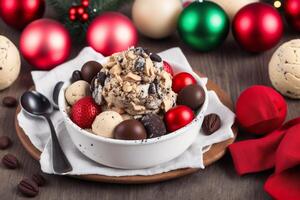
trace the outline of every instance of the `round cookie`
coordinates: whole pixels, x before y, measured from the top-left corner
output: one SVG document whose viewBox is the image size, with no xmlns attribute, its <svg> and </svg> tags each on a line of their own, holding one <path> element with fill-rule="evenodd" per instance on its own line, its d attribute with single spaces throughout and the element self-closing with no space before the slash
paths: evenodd
<svg viewBox="0 0 300 200">
<path fill-rule="evenodd" d="M 65 95 L 66 100 L 70 106 L 76 103 L 77 101 L 86 96 L 91 96 L 90 85 L 86 81 L 80 80 L 71 84 L 66 90 Z"/>
<path fill-rule="evenodd" d="M 10 86 L 17 78 L 19 74 L 21 65 L 20 56 L 19 52 L 14 44 L 7 38 L 1 35 L 0 36 L 0 90 L 2 90 Z"/>
<path fill-rule="evenodd" d="M 300 99 L 300 39 L 296 39 L 287 42 L 282 45 L 276 50 L 271 59 L 269 63 L 269 76 L 273 86 L 282 94 L 285 96 L 296 99 Z"/>
<path fill-rule="evenodd" d="M 97 135 L 99 135 L 104 137 L 113 138 L 113 131 L 115 127 L 123 121 L 123 120 L 122 116 L 118 113 L 114 111 L 105 111 L 101 113 L 95 118 L 95 119 L 92 125 L 92 131 Z"/>
</svg>

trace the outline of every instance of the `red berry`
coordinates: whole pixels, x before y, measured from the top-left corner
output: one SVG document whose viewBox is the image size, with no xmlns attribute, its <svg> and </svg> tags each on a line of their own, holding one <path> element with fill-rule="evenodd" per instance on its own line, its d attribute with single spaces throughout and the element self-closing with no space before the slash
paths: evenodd
<svg viewBox="0 0 300 200">
<path fill-rule="evenodd" d="M 77 8 L 77 12 L 80 16 L 81 15 L 85 13 L 84 7 L 80 6 L 78 6 Z"/>
<path fill-rule="evenodd" d="M 179 93 L 181 89 L 182 89 L 187 86 L 192 84 L 196 84 L 196 81 L 194 77 L 190 74 L 186 72 L 182 72 L 178 74 L 177 74 L 173 77 L 172 84 L 172 88 L 174 92 Z"/>
<path fill-rule="evenodd" d="M 76 7 L 72 6 L 69 10 L 69 15 L 75 15 L 76 13 Z"/>
<path fill-rule="evenodd" d="M 163 66 L 164 70 L 170 74 L 171 74 L 172 77 L 174 74 L 173 70 L 171 66 L 168 62 L 164 61 L 163 62 Z"/>
<path fill-rule="evenodd" d="M 95 103 L 92 97 L 84 97 L 76 102 L 72 107 L 70 114 L 70 117 L 72 121 L 80 127 L 83 128 L 90 128 L 93 122 L 96 117 L 101 111 L 101 110 L 100 106 Z"/>
<path fill-rule="evenodd" d="M 87 13 L 83 13 L 81 17 L 81 20 L 85 22 L 86 21 L 88 20 L 89 16 Z"/>
<path fill-rule="evenodd" d="M 171 132 L 175 131 L 183 127 L 191 122 L 195 117 L 194 113 L 193 112 L 189 107 L 181 105 L 180 105 L 170 109 L 166 114 L 165 112 L 164 120 L 166 124 L 167 128 L 168 131 Z"/>
<path fill-rule="evenodd" d="M 82 0 L 81 3 L 82 6 L 87 7 L 89 6 L 89 0 Z"/>
<path fill-rule="evenodd" d="M 76 20 L 76 15 L 69 15 L 69 19 L 72 21 Z"/>
</svg>

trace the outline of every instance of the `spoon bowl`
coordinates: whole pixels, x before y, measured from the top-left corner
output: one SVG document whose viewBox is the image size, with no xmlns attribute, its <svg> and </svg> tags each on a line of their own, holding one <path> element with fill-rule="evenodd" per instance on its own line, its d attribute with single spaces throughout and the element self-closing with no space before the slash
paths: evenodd
<svg viewBox="0 0 300 200">
<path fill-rule="evenodd" d="M 45 96 L 38 92 L 34 91 L 26 91 L 21 97 L 20 102 L 22 107 L 28 114 L 36 116 L 39 115 L 46 115 L 52 113 L 53 109 L 53 107 L 51 103 Z"/>
</svg>

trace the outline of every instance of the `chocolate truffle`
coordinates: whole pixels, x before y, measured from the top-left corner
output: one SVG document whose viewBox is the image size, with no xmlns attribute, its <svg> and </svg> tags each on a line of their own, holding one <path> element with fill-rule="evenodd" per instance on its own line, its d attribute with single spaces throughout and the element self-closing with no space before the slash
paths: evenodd
<svg viewBox="0 0 300 200">
<path fill-rule="evenodd" d="M 147 134 L 145 129 L 142 123 L 137 120 L 133 119 L 129 119 L 122 122 L 114 128 L 114 138 L 118 139 L 127 140 L 140 140 L 145 139 L 147 138 Z"/>
<path fill-rule="evenodd" d="M 89 84 L 92 80 L 102 68 L 102 65 L 99 63 L 95 61 L 89 61 L 87 62 L 82 66 L 81 71 L 81 75 L 83 79 L 84 80 L 88 82 Z"/>
<path fill-rule="evenodd" d="M 205 117 L 202 125 L 202 129 L 206 135 L 209 135 L 213 133 L 219 129 L 221 125 L 221 121 L 220 117 L 216 114 L 210 114 L 206 116 Z"/>
<path fill-rule="evenodd" d="M 196 84 L 192 84 L 194 85 L 189 85 L 182 89 L 179 93 L 177 97 L 177 104 L 180 105 L 185 105 L 189 107 L 194 110 L 196 110 L 200 108 L 203 104 L 205 100 L 205 93 L 202 87 Z"/>
<path fill-rule="evenodd" d="M 141 118 L 141 122 L 144 126 L 147 132 L 147 134 L 148 138 L 152 138 L 159 137 L 165 134 L 166 134 L 166 129 L 165 125 L 163 121 L 158 115 L 154 114 L 148 114 Z"/>
</svg>

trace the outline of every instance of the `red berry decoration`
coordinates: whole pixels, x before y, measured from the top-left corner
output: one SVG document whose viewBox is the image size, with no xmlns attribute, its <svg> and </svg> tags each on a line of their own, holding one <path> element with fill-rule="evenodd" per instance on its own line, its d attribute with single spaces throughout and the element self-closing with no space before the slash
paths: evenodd
<svg viewBox="0 0 300 200">
<path fill-rule="evenodd" d="M 81 16 L 81 21 L 85 22 L 86 21 L 89 19 L 89 15 L 87 13 L 83 13 Z"/>
<path fill-rule="evenodd" d="M 82 6 L 87 7 L 89 6 L 89 0 L 82 0 L 81 3 Z"/>
<path fill-rule="evenodd" d="M 164 61 L 163 62 L 163 66 L 164 70 L 170 74 L 171 74 L 172 77 L 174 74 L 173 70 L 171 66 L 168 62 Z"/>
<path fill-rule="evenodd" d="M 77 8 L 77 12 L 80 17 L 84 12 L 85 14 L 85 10 L 83 6 L 78 6 Z"/>
<path fill-rule="evenodd" d="M 252 52 L 262 52 L 267 50 L 275 46 L 279 41 L 282 35 L 283 31 L 283 24 L 282 19 L 279 13 L 276 9 L 269 5 L 265 3 L 252 3 L 242 8 L 235 16 L 233 20 L 232 27 L 233 34 L 237 42 L 246 50 Z"/>
<path fill-rule="evenodd" d="M 284 3 L 284 13 L 289 24 L 294 30 L 299 31 L 300 31 L 300 1 L 298 0 L 285 0 Z"/>
<path fill-rule="evenodd" d="M 189 107 L 181 105 L 180 105 L 170 109 L 165 115 L 164 118 L 167 128 L 168 131 L 171 132 L 175 131 L 183 127 L 191 122 L 195 117 L 194 113 L 193 112 Z"/>
<path fill-rule="evenodd" d="M 172 84 L 172 88 L 174 92 L 179 93 L 181 89 L 182 89 L 187 86 L 192 84 L 196 84 L 196 81 L 194 77 L 190 74 L 186 72 L 182 72 L 178 74 L 177 74 L 173 77 Z"/>
<path fill-rule="evenodd" d="M 92 97 L 84 97 L 76 102 L 73 106 L 70 113 L 70 117 L 72 121 L 80 127 L 83 128 L 90 128 L 93 122 L 97 115 L 101 112 L 101 108 L 95 103 Z"/>
<path fill-rule="evenodd" d="M 242 92 L 237 101 L 236 106 L 236 112 L 237 120 L 240 126 L 246 131 L 250 133 L 259 134 L 265 134 L 270 132 L 280 127 L 284 121 L 286 117 L 287 111 L 287 105 L 283 97 L 277 92 L 272 88 L 264 86 L 257 85 L 249 88 Z"/>
</svg>

